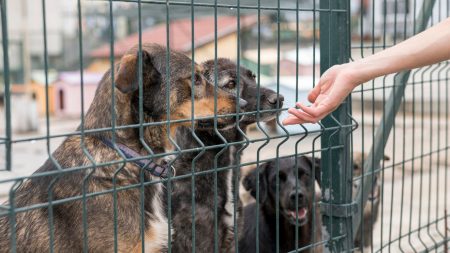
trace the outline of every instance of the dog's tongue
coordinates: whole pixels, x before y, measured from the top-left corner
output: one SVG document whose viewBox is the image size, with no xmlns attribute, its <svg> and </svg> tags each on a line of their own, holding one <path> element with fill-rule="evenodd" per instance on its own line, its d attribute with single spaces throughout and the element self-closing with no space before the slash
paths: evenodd
<svg viewBox="0 0 450 253">
<path fill-rule="evenodd" d="M 298 218 L 301 219 L 305 218 L 307 213 L 307 209 L 306 208 L 302 208 L 298 210 Z"/>
<path fill-rule="evenodd" d="M 299 221 L 300 219 L 304 219 L 306 217 L 307 213 L 307 209 L 305 208 L 300 208 L 302 209 L 299 209 L 297 214 L 298 216 Z M 295 218 L 297 217 L 295 213 L 296 212 L 291 212 L 291 215 Z"/>
</svg>

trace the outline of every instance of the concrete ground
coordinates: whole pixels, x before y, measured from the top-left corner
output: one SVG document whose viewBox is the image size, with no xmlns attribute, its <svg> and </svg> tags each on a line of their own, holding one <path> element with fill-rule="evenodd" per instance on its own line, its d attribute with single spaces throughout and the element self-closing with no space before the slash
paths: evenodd
<svg viewBox="0 0 450 253">
<path fill-rule="evenodd" d="M 395 123 L 395 132 L 391 133 L 385 152 L 392 159 L 386 163 L 381 177 L 382 184 L 381 207 L 374 231 L 374 251 L 400 252 L 411 252 L 425 250 L 425 246 L 432 247 L 443 240 L 445 228 L 444 211 L 449 209 L 450 198 L 449 171 L 447 164 L 448 150 L 448 118 L 443 116 L 437 117 L 414 117 L 410 114 L 400 114 Z M 255 163 L 258 153 L 261 160 L 279 156 L 295 154 L 295 148 L 297 143 L 298 152 L 305 152 L 320 149 L 320 139 L 315 139 L 316 135 L 309 136 L 300 141 L 303 135 L 292 136 L 288 138 L 281 134 L 275 139 L 269 139 L 264 147 L 261 147 L 266 140 L 265 135 L 255 129 L 247 134 L 251 140 L 263 139 L 251 144 L 244 152 L 243 163 Z M 33 140 L 14 143 L 13 148 L 13 168 L 11 172 L 0 172 L 0 180 L 29 175 L 41 165 L 48 157 L 48 149 L 51 153 L 61 142 L 64 138 L 52 138 L 47 142 L 45 138 L 41 140 Z M 373 125 L 379 121 L 381 114 L 361 114 L 361 110 L 354 110 L 354 118 L 360 122 L 360 126 L 353 134 L 353 151 L 358 152 L 369 152 L 373 138 Z M 70 133 L 76 128 L 79 122 L 75 119 L 63 119 L 51 118 L 49 134 L 53 135 Z M 41 121 L 39 132 L 13 135 L 15 140 L 46 136 L 45 121 Z M 11 183 L 0 183 L 0 199 L 4 200 L 11 187 Z M 0 163 L 0 168 L 4 168 L 4 160 L 1 156 Z M 0 146 L 0 156 L 4 155 L 4 147 Z"/>
</svg>

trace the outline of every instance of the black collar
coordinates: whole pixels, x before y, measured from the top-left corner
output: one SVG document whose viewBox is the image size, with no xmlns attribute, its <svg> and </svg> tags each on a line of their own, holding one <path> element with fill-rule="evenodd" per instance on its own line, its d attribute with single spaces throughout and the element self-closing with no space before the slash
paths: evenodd
<svg viewBox="0 0 450 253">
<path fill-rule="evenodd" d="M 163 178 L 167 178 L 169 175 L 169 170 L 172 169 L 172 176 L 175 176 L 175 171 L 174 167 L 168 164 L 163 165 L 159 165 L 154 162 L 151 159 L 143 158 L 142 159 L 130 161 L 138 166 L 142 169 L 148 170 L 152 175 Z M 130 148 L 123 144 L 119 143 L 115 143 L 115 146 L 110 140 L 103 138 L 99 138 L 104 144 L 114 150 L 116 150 L 116 147 L 124 154 L 127 159 L 137 158 L 138 157 L 142 157 L 142 155 Z"/>
</svg>

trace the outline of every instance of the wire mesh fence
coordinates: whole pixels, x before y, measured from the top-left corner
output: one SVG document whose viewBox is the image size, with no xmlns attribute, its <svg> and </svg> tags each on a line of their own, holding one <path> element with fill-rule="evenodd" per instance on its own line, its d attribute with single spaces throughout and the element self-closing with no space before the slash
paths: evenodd
<svg viewBox="0 0 450 253">
<path fill-rule="evenodd" d="M 357 201 L 360 196 L 363 201 L 369 199 L 363 212 L 355 219 L 362 221 L 357 236 L 367 242 L 358 241 L 360 245 L 366 245 L 372 251 L 427 252 L 431 251 L 444 252 L 448 250 L 447 222 L 446 223 L 448 169 L 445 161 L 447 136 L 444 123 L 448 116 L 445 111 L 448 94 L 446 90 L 448 83 L 448 61 L 438 64 L 376 79 L 370 83 L 363 84 L 353 95 L 353 115 L 362 127 L 355 132 L 360 138 L 353 138 L 353 148 L 370 155 L 359 160 L 360 165 L 364 164 L 362 175 L 366 175 L 364 181 L 357 177 L 361 188 L 373 192 L 355 196 Z M 354 40 L 352 46 L 352 59 L 368 56 L 382 49 L 401 42 L 407 38 L 448 17 L 449 1 L 387 1 L 380 3 L 375 2 L 365 6 L 367 17 L 360 16 L 360 41 Z M 363 235 L 367 230 L 373 230 L 368 235 Z"/>
<path fill-rule="evenodd" d="M 332 114 L 317 124 L 282 126 L 281 121 L 295 101 L 303 101 L 322 73 L 332 66 L 368 56 L 396 44 L 449 17 L 450 2 L 446 0 L 295 0 L 177 1 L 129 0 L 71 1 L 59 12 L 60 1 L 46 0 L 21 2 L 1 0 L 3 94 L 1 103 L 0 150 L 0 252 L 354 252 L 447 252 L 448 248 L 448 99 L 449 71 L 448 62 L 383 77 L 362 85 Z M 61 46 L 49 35 L 57 29 L 66 30 L 68 44 Z M 29 46 L 26 25 L 33 24 L 33 46 Z M 10 49 L 11 41 L 21 41 L 21 54 Z M 75 64 L 59 65 L 69 55 Z M 73 46 L 69 54 L 57 50 Z M 18 54 L 23 66 L 15 69 Z M 23 79 L 24 85 L 14 84 Z"/>
</svg>

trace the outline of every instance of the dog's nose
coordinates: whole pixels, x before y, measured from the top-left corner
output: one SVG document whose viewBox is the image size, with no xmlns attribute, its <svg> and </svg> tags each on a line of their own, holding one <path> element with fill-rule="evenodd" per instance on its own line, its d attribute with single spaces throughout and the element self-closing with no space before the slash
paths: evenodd
<svg viewBox="0 0 450 253">
<path fill-rule="evenodd" d="M 275 94 L 277 93 L 270 95 L 267 99 L 270 104 L 275 105 L 277 104 L 277 100 L 281 108 L 282 104 L 283 106 L 284 96 L 280 94 Z"/>
<path fill-rule="evenodd" d="M 241 98 L 239 100 L 239 104 L 240 108 L 244 108 L 248 103 L 247 101 Z"/>
<path fill-rule="evenodd" d="M 297 196 L 299 204 L 300 203 L 302 202 L 304 197 L 303 193 L 298 191 L 295 191 L 291 193 L 290 196 L 290 200 L 294 202 L 295 202 L 296 196 Z"/>
</svg>

